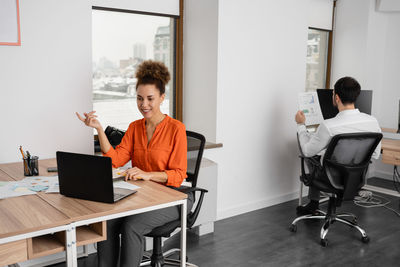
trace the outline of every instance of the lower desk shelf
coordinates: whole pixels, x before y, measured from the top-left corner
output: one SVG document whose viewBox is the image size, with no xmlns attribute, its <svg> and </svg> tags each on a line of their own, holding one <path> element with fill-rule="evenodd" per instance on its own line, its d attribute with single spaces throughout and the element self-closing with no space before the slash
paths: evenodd
<svg viewBox="0 0 400 267">
<path fill-rule="evenodd" d="M 65 232 L 57 232 L 57 233 L 45 235 L 0 245 L 0 266 L 7 265 L 27 260 L 41 257 L 65 251 L 65 241 L 66 237 Z M 77 227 L 76 232 L 76 236 L 77 246 L 81 246 L 106 240 L 106 221 Z"/>
</svg>

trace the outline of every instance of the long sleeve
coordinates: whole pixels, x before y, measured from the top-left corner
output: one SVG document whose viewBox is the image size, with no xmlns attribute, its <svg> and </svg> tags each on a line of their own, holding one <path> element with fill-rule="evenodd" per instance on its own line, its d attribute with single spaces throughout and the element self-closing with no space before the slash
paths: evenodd
<svg viewBox="0 0 400 267">
<path fill-rule="evenodd" d="M 316 155 L 322 151 L 326 148 L 330 140 L 331 136 L 329 131 L 323 122 L 317 129 L 316 133 L 309 133 L 304 125 L 298 125 L 298 133 L 300 145 L 303 153 L 306 157 L 311 157 Z"/>
<path fill-rule="evenodd" d="M 181 127 L 178 128 L 174 137 L 174 144 L 173 149 L 167 164 L 167 167 L 165 171 L 168 177 L 166 185 L 168 186 L 179 187 L 183 181 L 187 177 L 186 173 L 187 169 L 187 142 L 185 126 L 181 123 Z"/>
<path fill-rule="evenodd" d="M 112 160 L 112 164 L 115 168 L 123 166 L 131 159 L 133 151 L 134 137 L 134 123 L 131 123 L 128 128 L 121 142 L 115 149 L 112 146 L 107 153 L 103 153 L 103 156 L 110 157 Z"/>
<path fill-rule="evenodd" d="M 376 148 L 372 156 L 372 158 L 377 159 L 380 157 L 381 151 L 381 143 L 383 142 L 379 142 L 379 143 Z M 377 129 L 378 132 L 382 132 L 380 126 L 379 128 L 379 123 Z"/>
</svg>

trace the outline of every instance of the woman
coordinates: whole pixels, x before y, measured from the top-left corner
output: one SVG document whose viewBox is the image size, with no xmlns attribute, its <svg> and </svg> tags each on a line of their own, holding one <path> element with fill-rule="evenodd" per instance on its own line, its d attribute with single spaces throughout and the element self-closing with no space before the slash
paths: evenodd
<svg viewBox="0 0 400 267">
<path fill-rule="evenodd" d="M 78 118 L 88 126 L 97 130 L 101 148 L 103 155 L 111 158 L 114 167 L 124 166 L 131 159 L 132 167 L 124 172 L 125 180 L 136 180 L 140 179 L 154 181 L 172 187 L 179 187 L 186 177 L 187 161 L 187 146 L 186 133 L 184 124 L 162 113 L 160 107 L 165 97 L 165 86 L 170 79 L 169 71 L 163 63 L 148 60 L 139 65 L 136 74 L 137 82 L 136 86 L 137 98 L 137 106 L 144 118 L 133 122 L 129 126 L 120 144 L 114 149 L 109 142 L 100 123 L 96 118 L 95 111 L 84 113 L 84 118 L 77 113 Z M 150 233 L 152 229 L 179 218 L 179 212 L 178 207 L 172 207 L 113 220 L 107 222 L 107 240 L 102 242 L 98 243 L 98 254 L 99 266 L 116 266 L 120 255 L 120 266 L 139 266 L 143 255 L 144 235 Z M 188 195 L 188 211 L 193 206 L 193 195 Z M 121 233 L 121 241 L 119 235 Z"/>
</svg>

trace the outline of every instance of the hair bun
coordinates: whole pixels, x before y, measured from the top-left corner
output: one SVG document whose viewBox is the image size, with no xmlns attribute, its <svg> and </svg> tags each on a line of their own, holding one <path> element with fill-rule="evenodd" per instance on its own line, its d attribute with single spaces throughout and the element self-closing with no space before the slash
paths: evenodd
<svg viewBox="0 0 400 267">
<path fill-rule="evenodd" d="M 158 80 L 163 83 L 162 84 L 166 85 L 170 80 L 170 74 L 167 67 L 166 67 L 164 63 L 158 61 L 146 60 L 139 65 L 136 71 L 136 79 L 137 77 L 139 83 L 141 83 L 141 81 L 150 80 Z"/>
</svg>

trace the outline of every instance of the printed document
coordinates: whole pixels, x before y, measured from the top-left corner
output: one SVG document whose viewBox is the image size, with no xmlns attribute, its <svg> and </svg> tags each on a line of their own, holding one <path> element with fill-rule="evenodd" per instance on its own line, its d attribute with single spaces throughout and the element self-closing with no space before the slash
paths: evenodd
<svg viewBox="0 0 400 267">
<path fill-rule="evenodd" d="M 299 93 L 298 98 L 299 110 L 303 111 L 304 114 L 306 118 L 305 124 L 306 126 L 319 124 L 323 122 L 323 118 L 318 98 L 317 92 L 301 92 L 303 93 Z"/>
</svg>

